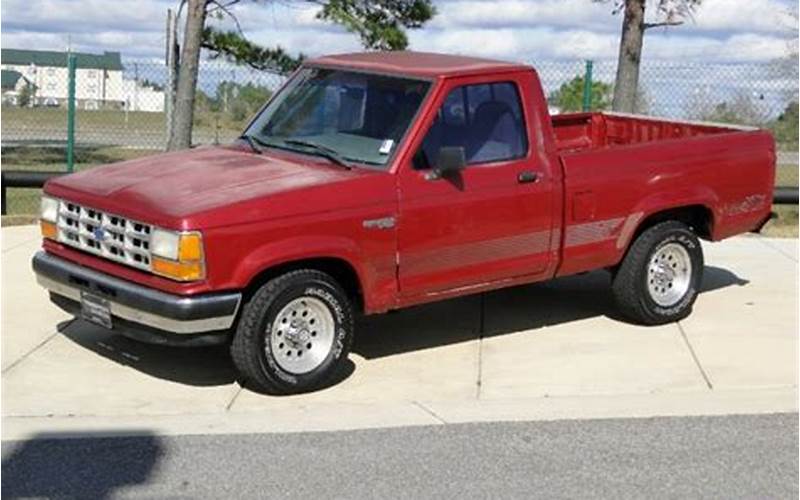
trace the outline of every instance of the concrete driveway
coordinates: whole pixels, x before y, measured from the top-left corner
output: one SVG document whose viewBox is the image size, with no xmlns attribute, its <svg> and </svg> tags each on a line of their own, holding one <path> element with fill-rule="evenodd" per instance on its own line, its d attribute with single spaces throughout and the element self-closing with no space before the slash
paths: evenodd
<svg viewBox="0 0 800 500">
<path fill-rule="evenodd" d="M 719 414 L 797 411 L 797 275 L 798 240 L 743 237 L 704 246 L 707 264 L 703 289 L 691 317 L 679 323 L 650 329 L 620 322 L 610 299 L 608 274 L 600 272 L 443 302 L 361 320 L 349 374 L 336 385 L 313 394 L 274 398 L 240 389 L 224 348 L 184 349 L 140 344 L 69 317 L 52 306 L 34 281 L 29 260 L 40 244 L 36 227 L 2 228 L 2 439 L 22 439 L 45 432 L 66 435 L 87 432 L 180 434 L 328 430 L 478 421 Z"/>
</svg>

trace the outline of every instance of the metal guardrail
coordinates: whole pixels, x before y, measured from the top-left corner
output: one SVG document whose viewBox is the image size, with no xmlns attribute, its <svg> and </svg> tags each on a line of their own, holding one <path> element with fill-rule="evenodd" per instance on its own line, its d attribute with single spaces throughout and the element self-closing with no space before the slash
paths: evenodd
<svg viewBox="0 0 800 500">
<path fill-rule="evenodd" d="M 798 187 L 776 187 L 774 191 L 773 198 L 773 204 L 798 204 Z"/>
<path fill-rule="evenodd" d="M 6 204 L 7 202 L 7 188 L 41 188 L 47 180 L 58 176 L 65 175 L 65 172 L 43 171 L 1 171 L 0 178 L 2 193 L 2 211 L 2 216 L 7 214 Z"/>
<path fill-rule="evenodd" d="M 41 188 L 47 180 L 58 176 L 65 175 L 65 172 L 45 171 L 2 171 L 1 175 L 2 191 L 2 215 L 6 215 L 6 210 L 7 188 Z M 776 187 L 773 196 L 773 204 L 798 204 L 798 188 L 794 187 Z"/>
</svg>

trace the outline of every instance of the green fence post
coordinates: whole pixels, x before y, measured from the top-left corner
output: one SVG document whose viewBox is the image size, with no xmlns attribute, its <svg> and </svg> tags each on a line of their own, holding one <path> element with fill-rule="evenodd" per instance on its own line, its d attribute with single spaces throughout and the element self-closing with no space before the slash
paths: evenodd
<svg viewBox="0 0 800 500">
<path fill-rule="evenodd" d="M 75 97 L 76 59 L 75 55 L 71 54 L 68 57 L 68 75 L 67 130 L 67 151 L 66 149 L 67 172 L 74 172 L 75 115 Z"/>
<path fill-rule="evenodd" d="M 587 112 L 591 110 L 592 91 L 592 77 L 593 61 L 588 59 L 585 63 L 585 74 L 584 78 L 583 101 L 583 111 Z"/>
</svg>

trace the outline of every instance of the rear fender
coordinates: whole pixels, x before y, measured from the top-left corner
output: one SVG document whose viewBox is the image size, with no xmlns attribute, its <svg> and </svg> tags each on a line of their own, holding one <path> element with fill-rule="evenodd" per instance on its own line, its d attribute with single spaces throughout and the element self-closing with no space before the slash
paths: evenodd
<svg viewBox="0 0 800 500">
<path fill-rule="evenodd" d="M 692 206 L 703 206 L 711 212 L 710 231 L 713 240 L 716 226 L 715 222 L 718 217 L 715 209 L 719 203 L 718 197 L 714 191 L 705 186 L 692 186 L 676 190 L 654 193 L 640 200 L 630 213 L 617 239 L 617 248 L 623 253 L 628 247 L 633 237 L 638 231 L 644 221 L 658 213 Z"/>
</svg>

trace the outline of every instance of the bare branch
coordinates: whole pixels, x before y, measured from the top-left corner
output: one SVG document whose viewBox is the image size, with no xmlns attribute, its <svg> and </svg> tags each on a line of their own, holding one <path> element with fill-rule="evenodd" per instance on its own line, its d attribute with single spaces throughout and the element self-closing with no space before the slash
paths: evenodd
<svg viewBox="0 0 800 500">
<path fill-rule="evenodd" d="M 237 3 L 240 0 L 233 0 L 223 5 L 222 3 L 217 0 L 210 0 L 208 5 L 216 5 L 215 9 L 207 10 L 207 12 L 213 12 L 213 10 L 220 10 L 231 18 L 235 24 L 238 33 L 244 36 L 244 34 L 238 19 L 229 8 L 231 6 Z"/>
<path fill-rule="evenodd" d="M 209 0 L 207 4 L 207 13 L 211 13 L 217 10 L 221 10 L 231 15 L 227 10 L 232 6 L 240 2 L 240 0 L 231 0 L 223 4 L 223 3 L 216 0 Z M 216 6 L 208 9 L 208 7 L 214 5 Z"/>
<path fill-rule="evenodd" d="M 643 29 L 646 30 L 652 28 L 661 27 L 678 26 L 683 24 L 683 21 L 663 21 L 665 22 L 647 23 L 643 23 Z"/>
<path fill-rule="evenodd" d="M 187 0 L 181 0 L 178 7 L 176 15 L 176 23 L 179 18 L 180 18 L 182 11 L 184 7 L 187 2 Z"/>
</svg>

